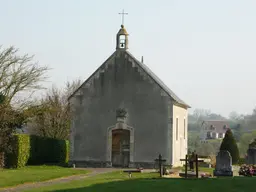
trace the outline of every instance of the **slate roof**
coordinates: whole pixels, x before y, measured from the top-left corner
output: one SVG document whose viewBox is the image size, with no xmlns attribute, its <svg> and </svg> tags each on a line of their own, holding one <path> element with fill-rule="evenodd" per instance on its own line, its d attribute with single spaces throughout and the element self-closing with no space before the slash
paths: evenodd
<svg viewBox="0 0 256 192">
<path fill-rule="evenodd" d="M 125 51 L 128 56 L 132 58 L 136 63 L 136 64 L 144 70 L 155 82 L 156 83 L 171 97 L 174 101 L 183 106 L 187 108 L 189 108 L 191 107 L 182 100 L 167 86 L 149 69 L 146 65 L 142 63 L 133 56 L 130 52 L 126 51 Z M 118 51 L 116 51 L 98 68 L 79 88 L 71 95 L 70 95 L 69 99 L 87 82 L 90 78 L 94 76 L 94 74 L 104 66 L 106 62 L 112 58 L 114 56 L 116 56 L 116 52 Z"/>
<path fill-rule="evenodd" d="M 156 82 L 172 99 L 178 103 L 185 106 L 185 107 L 189 108 L 191 107 L 187 104 L 176 95 L 168 86 L 164 84 L 162 80 L 149 69 L 146 65 L 142 63 L 133 56 L 130 52 L 126 51 L 127 54 L 134 59 L 139 66 Z"/>
<path fill-rule="evenodd" d="M 221 120 L 207 120 L 203 122 L 206 126 L 210 129 L 212 125 L 215 129 L 212 131 L 219 133 L 224 133 L 226 132 L 228 128 L 230 128 L 229 122 Z"/>
</svg>

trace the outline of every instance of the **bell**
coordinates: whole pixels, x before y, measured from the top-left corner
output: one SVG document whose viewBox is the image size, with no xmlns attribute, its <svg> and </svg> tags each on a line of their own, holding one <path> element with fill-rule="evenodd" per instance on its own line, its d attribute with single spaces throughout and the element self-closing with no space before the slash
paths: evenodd
<svg viewBox="0 0 256 192">
<path fill-rule="evenodd" d="M 121 43 L 120 47 L 124 47 L 124 43 Z"/>
</svg>

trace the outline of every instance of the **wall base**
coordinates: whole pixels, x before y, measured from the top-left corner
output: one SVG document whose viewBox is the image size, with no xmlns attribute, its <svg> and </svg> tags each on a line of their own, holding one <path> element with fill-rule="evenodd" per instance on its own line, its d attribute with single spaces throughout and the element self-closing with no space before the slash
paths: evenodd
<svg viewBox="0 0 256 192">
<path fill-rule="evenodd" d="M 80 167 L 80 168 L 84 167 L 97 168 L 109 168 L 113 167 L 112 164 L 112 162 L 104 161 L 78 161 L 72 160 L 74 161 L 70 161 L 69 164 L 69 165 L 73 166 L 71 165 L 75 164 L 75 167 Z M 158 164 L 154 162 L 130 162 L 129 164 L 129 168 L 137 168 L 152 169 L 156 169 L 158 168 Z M 124 168 L 128 168 L 126 167 L 121 167 Z"/>
</svg>

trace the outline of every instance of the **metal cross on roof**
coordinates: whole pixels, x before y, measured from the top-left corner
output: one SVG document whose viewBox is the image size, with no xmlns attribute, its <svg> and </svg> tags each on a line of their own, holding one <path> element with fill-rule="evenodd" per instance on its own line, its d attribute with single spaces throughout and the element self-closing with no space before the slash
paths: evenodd
<svg viewBox="0 0 256 192">
<path fill-rule="evenodd" d="M 124 25 L 124 15 L 128 15 L 128 13 L 125 13 L 124 10 L 125 9 L 123 9 L 122 13 L 118 13 L 122 15 L 122 25 Z"/>
</svg>

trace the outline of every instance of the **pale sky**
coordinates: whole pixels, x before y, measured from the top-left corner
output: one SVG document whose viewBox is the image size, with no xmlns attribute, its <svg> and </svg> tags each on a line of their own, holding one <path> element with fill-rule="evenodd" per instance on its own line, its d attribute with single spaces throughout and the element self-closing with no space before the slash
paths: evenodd
<svg viewBox="0 0 256 192">
<path fill-rule="evenodd" d="M 227 116 L 233 109 L 239 113 L 251 113 L 256 103 L 256 77 L 255 73 L 256 55 L 256 0 L 250 0 L 110 0 L 0 0 L 0 43 L 5 47 L 13 45 L 20 49 L 22 53 L 35 54 L 35 59 L 41 64 L 51 67 L 50 82 L 62 86 L 65 81 L 80 78 L 84 80 L 100 66 L 105 59 L 115 51 L 115 39 L 121 23 L 121 18 L 118 14 L 123 8 L 130 14 L 125 17 L 125 26 L 129 34 L 129 51 L 140 60 L 141 56 L 144 56 L 144 63 L 160 77 L 175 93 L 192 107 L 191 111 L 196 108 L 209 109 L 213 112 Z"/>
</svg>

